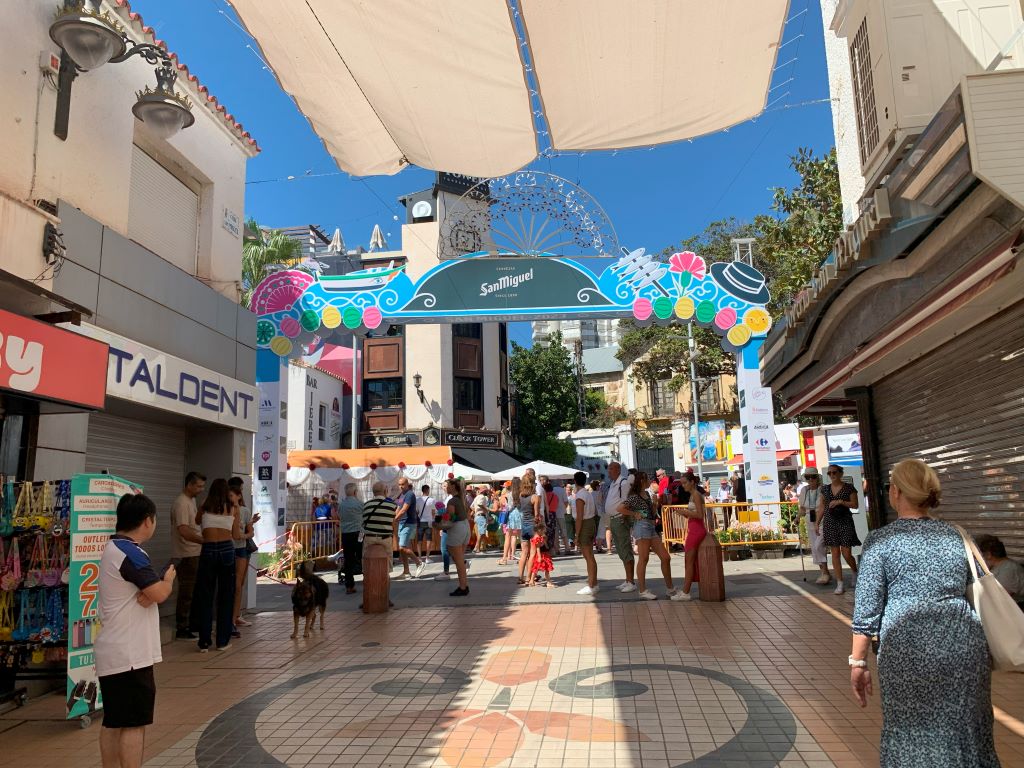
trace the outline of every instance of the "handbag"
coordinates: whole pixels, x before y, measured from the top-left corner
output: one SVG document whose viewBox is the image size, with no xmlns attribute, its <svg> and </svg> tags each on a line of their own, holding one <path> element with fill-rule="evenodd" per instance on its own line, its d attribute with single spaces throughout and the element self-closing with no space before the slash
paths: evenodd
<svg viewBox="0 0 1024 768">
<path fill-rule="evenodd" d="M 37 534 L 26 566 L 25 573 L 24 585 L 29 588 L 40 586 L 44 583 L 43 573 L 46 567 L 48 558 L 45 540 L 42 534 Z"/>
<path fill-rule="evenodd" d="M 7 591 L 12 591 L 18 588 L 23 583 L 20 552 L 18 542 L 18 538 L 14 536 L 11 540 L 6 558 L 0 558 L 0 590 Z"/>
<path fill-rule="evenodd" d="M 63 570 L 67 567 L 67 556 L 63 540 L 59 539 L 54 539 L 50 552 L 49 560 L 44 565 L 42 573 L 42 583 L 48 587 L 56 587 L 61 583 Z"/>
<path fill-rule="evenodd" d="M 990 571 L 975 543 L 961 527 L 956 526 L 965 546 L 966 555 L 972 580 L 967 589 L 967 598 L 980 618 L 993 660 L 995 669 L 1024 671 L 1024 614 L 1010 595 Z"/>
<path fill-rule="evenodd" d="M 11 641 L 14 628 L 14 592 L 6 591 L 0 592 L 0 642 Z"/>
<path fill-rule="evenodd" d="M 247 553 L 252 554 L 258 552 L 258 547 L 254 541 L 252 537 L 246 539 L 245 545 L 245 549 Z"/>
</svg>

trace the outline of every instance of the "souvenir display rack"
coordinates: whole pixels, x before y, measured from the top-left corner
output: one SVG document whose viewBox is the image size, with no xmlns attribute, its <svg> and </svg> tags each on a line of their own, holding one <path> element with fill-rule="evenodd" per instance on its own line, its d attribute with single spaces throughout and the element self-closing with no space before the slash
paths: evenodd
<svg viewBox="0 0 1024 768">
<path fill-rule="evenodd" d="M 64 678 L 67 654 L 71 492 L 71 481 L 21 482 L 0 475 L 0 704 L 13 701 L 20 706 L 27 700 L 28 691 L 21 681 Z"/>
</svg>

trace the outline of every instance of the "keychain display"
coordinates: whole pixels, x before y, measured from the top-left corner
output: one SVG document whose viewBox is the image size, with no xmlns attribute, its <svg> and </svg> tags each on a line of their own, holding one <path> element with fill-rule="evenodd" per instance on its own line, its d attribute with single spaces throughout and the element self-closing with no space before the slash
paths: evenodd
<svg viewBox="0 0 1024 768">
<path fill-rule="evenodd" d="M 12 537 L 8 546 L 6 557 L 0 560 L 0 590 L 7 591 L 12 591 L 20 587 L 23 582 L 20 550 L 17 537 Z"/>
<path fill-rule="evenodd" d="M 32 484 L 28 482 L 22 482 L 17 493 L 17 497 L 12 514 L 12 524 L 14 532 L 28 530 L 30 526 L 30 519 L 32 515 L 33 491 Z"/>
<path fill-rule="evenodd" d="M 70 480 L 62 480 L 57 483 L 56 497 L 54 503 L 54 519 L 50 534 L 55 537 L 59 537 L 69 532 L 69 528 L 71 505 L 70 484 Z"/>
<path fill-rule="evenodd" d="M 12 535 L 14 531 L 13 522 L 13 516 L 15 501 L 15 486 L 13 480 L 4 477 L 0 483 L 0 537 L 7 537 Z"/>
<path fill-rule="evenodd" d="M 32 508 L 32 513 L 29 518 L 31 528 L 43 531 L 49 532 L 55 523 L 54 489 L 52 482 L 44 481 L 34 487 L 34 496 Z"/>
</svg>

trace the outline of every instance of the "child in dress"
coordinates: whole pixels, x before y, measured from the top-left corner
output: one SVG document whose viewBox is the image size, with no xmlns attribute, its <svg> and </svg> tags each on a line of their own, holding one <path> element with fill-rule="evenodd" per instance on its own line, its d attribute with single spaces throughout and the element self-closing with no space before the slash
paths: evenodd
<svg viewBox="0 0 1024 768">
<path fill-rule="evenodd" d="M 553 588 L 553 584 L 550 579 L 550 573 L 553 569 L 553 563 L 546 540 L 546 525 L 543 517 L 538 516 L 535 521 L 534 535 L 531 540 L 533 552 L 530 564 L 530 575 L 526 586 L 535 586 L 537 573 L 543 572 L 546 588 Z"/>
</svg>

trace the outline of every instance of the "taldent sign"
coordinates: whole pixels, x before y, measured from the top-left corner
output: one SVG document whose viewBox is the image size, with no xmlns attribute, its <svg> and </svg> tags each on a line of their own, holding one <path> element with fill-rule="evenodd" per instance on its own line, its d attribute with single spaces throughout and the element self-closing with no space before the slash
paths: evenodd
<svg viewBox="0 0 1024 768">
<path fill-rule="evenodd" d="M 259 401 L 257 388 L 131 340 L 89 325 L 82 325 L 79 331 L 107 342 L 109 348 L 106 391 L 108 395 L 197 418 L 253 432 L 257 430 Z"/>
</svg>

